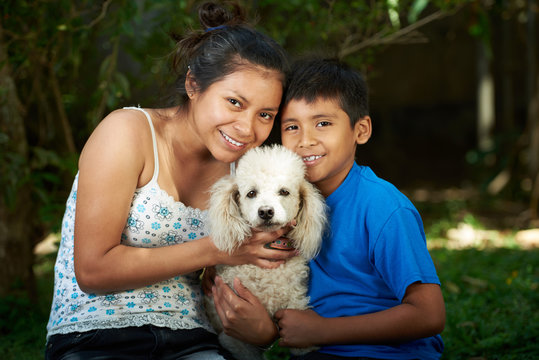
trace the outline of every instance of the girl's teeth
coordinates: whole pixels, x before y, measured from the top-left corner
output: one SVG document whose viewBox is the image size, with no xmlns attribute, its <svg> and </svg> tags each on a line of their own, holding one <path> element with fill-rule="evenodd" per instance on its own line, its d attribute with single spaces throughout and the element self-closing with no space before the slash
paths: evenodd
<svg viewBox="0 0 539 360">
<path fill-rule="evenodd" d="M 323 156 L 314 155 L 312 156 L 304 157 L 303 160 L 306 161 L 313 161 L 318 159 L 322 157 Z"/>
<path fill-rule="evenodd" d="M 238 142 L 234 140 L 225 134 L 226 133 L 221 132 L 224 138 L 229 142 L 236 146 L 243 146 L 246 144 Z"/>
</svg>

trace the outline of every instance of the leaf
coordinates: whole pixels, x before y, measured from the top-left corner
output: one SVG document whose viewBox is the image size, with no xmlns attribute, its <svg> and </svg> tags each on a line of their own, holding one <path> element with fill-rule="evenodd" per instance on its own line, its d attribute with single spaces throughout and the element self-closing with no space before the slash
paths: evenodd
<svg viewBox="0 0 539 360">
<path fill-rule="evenodd" d="M 461 278 L 463 282 L 465 282 L 477 288 L 486 289 L 488 286 L 488 282 L 485 280 L 468 276 L 467 275 L 463 275 Z"/>
<path fill-rule="evenodd" d="M 452 293 L 459 294 L 461 291 L 458 285 L 451 281 L 445 281 L 443 285 L 448 291 Z"/>
<path fill-rule="evenodd" d="M 388 12 L 389 17 L 393 27 L 398 28 L 400 28 L 400 22 L 398 9 L 399 5 L 399 0 L 387 0 Z"/>
<path fill-rule="evenodd" d="M 408 19 L 409 23 L 415 23 L 417 20 L 422 11 L 425 9 L 429 2 L 429 0 L 415 0 L 411 7 L 408 15 Z"/>
</svg>

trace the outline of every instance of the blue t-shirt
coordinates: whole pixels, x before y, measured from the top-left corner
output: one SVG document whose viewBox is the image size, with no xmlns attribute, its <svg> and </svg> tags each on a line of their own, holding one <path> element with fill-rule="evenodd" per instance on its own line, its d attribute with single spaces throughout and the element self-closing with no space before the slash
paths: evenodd
<svg viewBox="0 0 539 360">
<path fill-rule="evenodd" d="M 313 309 L 323 317 L 336 317 L 360 315 L 381 311 L 399 305 L 408 286 L 415 282 L 440 284 L 434 265 L 426 247 L 426 240 L 420 215 L 410 201 L 390 183 L 377 177 L 369 167 L 360 166 L 355 163 L 343 183 L 326 199 L 330 213 L 330 232 L 325 236 L 320 254 L 310 262 L 311 274 L 309 293 Z M 442 338 L 438 335 L 431 337 L 394 345 L 335 345 L 321 347 L 321 352 L 348 357 L 367 357 L 391 359 L 439 359 L 443 350 Z"/>
</svg>

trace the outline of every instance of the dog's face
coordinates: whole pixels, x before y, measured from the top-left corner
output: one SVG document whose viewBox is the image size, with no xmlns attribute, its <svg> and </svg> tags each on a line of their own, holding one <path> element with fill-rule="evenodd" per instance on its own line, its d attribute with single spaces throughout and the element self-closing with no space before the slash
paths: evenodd
<svg viewBox="0 0 539 360">
<path fill-rule="evenodd" d="M 218 249 L 231 253 L 246 239 L 250 237 L 252 228 L 264 231 L 272 231 L 280 228 L 296 218 L 297 224 L 286 236 L 293 241 L 295 247 L 305 259 L 313 258 L 318 251 L 322 240 L 322 233 L 326 223 L 325 205 L 322 195 L 305 178 L 305 165 L 298 155 L 282 146 L 252 148 L 239 160 L 236 175 L 226 176 L 215 183 L 212 189 L 208 212 L 211 237 Z"/>
<path fill-rule="evenodd" d="M 236 200 L 240 209 L 242 217 L 248 222 L 251 227 L 264 231 L 271 231 L 282 227 L 294 219 L 298 213 L 301 205 L 300 186 L 304 177 L 304 165 L 301 159 L 295 154 L 283 148 L 279 151 L 258 149 L 241 158 L 237 169 L 236 182 L 238 191 Z"/>
<path fill-rule="evenodd" d="M 238 188 L 237 201 L 243 218 L 249 223 L 251 227 L 264 231 L 271 231 L 282 227 L 294 219 L 300 208 L 300 203 L 299 184 L 295 181 L 289 179 L 281 174 L 271 177 L 265 177 L 260 181 L 254 181 L 247 179 L 238 178 Z"/>
</svg>

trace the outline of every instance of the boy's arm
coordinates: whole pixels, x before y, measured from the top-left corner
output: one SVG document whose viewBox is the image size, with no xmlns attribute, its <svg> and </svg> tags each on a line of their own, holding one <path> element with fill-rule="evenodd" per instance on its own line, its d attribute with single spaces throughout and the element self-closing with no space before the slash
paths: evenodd
<svg viewBox="0 0 539 360">
<path fill-rule="evenodd" d="M 280 345 L 290 347 L 302 347 L 338 344 L 375 344 L 403 342 L 435 335 L 441 333 L 445 325 L 445 306 L 440 287 L 436 284 L 430 284 L 414 283 L 409 286 L 401 304 L 392 308 L 380 312 L 356 316 L 332 318 L 323 318 L 311 310 L 304 311 L 287 309 L 278 311 L 275 315 L 280 331 Z"/>
</svg>

